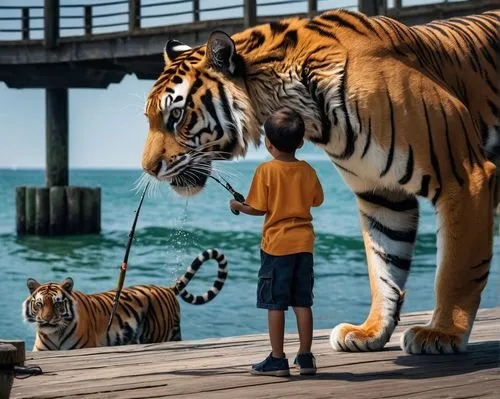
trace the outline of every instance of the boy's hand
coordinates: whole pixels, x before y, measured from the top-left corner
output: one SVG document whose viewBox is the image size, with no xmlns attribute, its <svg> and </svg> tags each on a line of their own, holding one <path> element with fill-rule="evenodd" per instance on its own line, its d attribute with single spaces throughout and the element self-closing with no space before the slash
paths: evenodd
<svg viewBox="0 0 500 399">
<path fill-rule="evenodd" d="M 243 205 L 243 204 L 233 199 L 231 199 L 229 203 L 230 208 L 233 210 L 239 211 L 241 212 Z"/>
</svg>

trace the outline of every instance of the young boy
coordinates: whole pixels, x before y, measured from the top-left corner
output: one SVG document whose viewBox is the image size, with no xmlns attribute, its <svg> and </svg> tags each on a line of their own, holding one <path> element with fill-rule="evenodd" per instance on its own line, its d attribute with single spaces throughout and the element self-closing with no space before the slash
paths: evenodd
<svg viewBox="0 0 500 399">
<path fill-rule="evenodd" d="M 297 160 L 294 152 L 303 145 L 304 131 L 304 124 L 300 115 L 289 109 L 280 109 L 264 124 L 266 148 L 275 159 L 258 166 L 245 204 L 233 200 L 229 203 L 231 208 L 250 215 L 266 215 L 263 227 L 263 235 L 261 245 L 261 265 L 257 290 L 257 307 L 268 309 L 268 324 L 272 352 L 265 360 L 252 366 L 251 373 L 278 376 L 289 376 L 288 360 L 283 351 L 285 312 L 291 305 L 295 312 L 300 341 L 300 347 L 294 362 L 302 375 L 316 373 L 315 359 L 311 351 L 313 328 L 311 307 L 313 303 L 313 254 L 314 236 L 310 208 L 319 206 L 323 201 L 323 191 L 314 169 L 306 162 Z"/>
</svg>

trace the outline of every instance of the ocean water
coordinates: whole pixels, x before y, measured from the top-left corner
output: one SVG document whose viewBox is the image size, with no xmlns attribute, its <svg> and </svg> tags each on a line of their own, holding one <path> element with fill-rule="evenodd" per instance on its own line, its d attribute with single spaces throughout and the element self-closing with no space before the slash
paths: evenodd
<svg viewBox="0 0 500 399">
<path fill-rule="evenodd" d="M 234 216 L 228 209 L 229 194 L 211 180 L 202 194 L 188 200 L 174 195 L 166 184 L 145 199 L 129 261 L 126 284 L 154 284 L 171 285 L 201 251 L 208 248 L 220 248 L 229 258 L 229 277 L 221 293 L 210 304 L 194 306 L 181 302 L 183 339 L 194 339 L 266 332 L 267 313 L 255 307 L 260 234 L 262 218 L 242 215 Z M 75 289 L 88 293 L 104 291 L 115 287 L 134 212 L 140 195 L 133 189 L 141 174 L 141 170 L 71 170 L 70 179 L 72 185 L 100 186 L 102 190 L 102 234 L 96 235 L 50 238 L 30 237 L 17 238 L 15 231 L 15 187 L 21 185 L 43 185 L 44 175 L 42 170 L 0 170 L 0 337 L 6 339 L 24 339 L 30 349 L 34 336 L 33 329 L 22 321 L 21 304 L 28 294 L 26 279 L 31 276 L 41 282 L 60 281 L 69 276 L 75 280 Z M 331 328 L 341 321 L 362 322 L 368 313 L 370 302 L 370 293 L 365 256 L 354 197 L 328 161 L 309 162 L 315 167 L 323 185 L 326 196 L 325 204 L 313 212 L 317 240 L 315 250 L 315 304 L 313 308 L 315 328 Z M 435 247 L 436 243 L 434 211 L 427 202 L 421 202 L 421 220 L 412 269 L 407 285 L 407 294 L 403 311 L 416 311 L 432 309 L 434 303 Z M 223 163 L 217 165 L 238 191 L 246 194 L 257 162 Z M 497 225 L 492 270 L 482 298 L 481 307 L 499 306 L 500 239 Z M 204 292 L 215 278 L 216 263 L 205 263 L 188 288 L 193 292 Z M 293 314 L 289 313 L 286 331 L 295 331 Z"/>
</svg>

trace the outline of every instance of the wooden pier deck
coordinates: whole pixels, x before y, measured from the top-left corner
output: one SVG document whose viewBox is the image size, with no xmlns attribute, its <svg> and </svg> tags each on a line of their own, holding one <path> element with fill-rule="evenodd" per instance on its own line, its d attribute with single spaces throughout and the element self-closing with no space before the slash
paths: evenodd
<svg viewBox="0 0 500 399">
<path fill-rule="evenodd" d="M 294 368 L 288 378 L 252 376 L 248 372 L 250 365 L 268 355 L 269 347 L 266 334 L 182 342 L 58 352 L 27 353 L 27 365 L 39 365 L 45 374 L 15 381 L 10 398 L 57 398 L 68 397 L 91 398 L 152 398 L 163 397 L 217 399 L 305 397 L 309 398 L 473 398 L 500 398 L 500 308 L 480 310 L 471 337 L 468 354 L 458 355 L 430 356 L 409 356 L 401 351 L 398 344 L 401 332 L 410 325 L 423 324 L 429 319 L 430 312 L 405 314 L 385 351 L 366 353 L 338 353 L 331 350 L 328 342 L 329 330 L 316 330 L 313 347 L 318 363 L 318 374 L 313 377 L 300 377 Z M 297 336 L 289 333 L 285 350 L 292 363 L 297 345 Z"/>
</svg>

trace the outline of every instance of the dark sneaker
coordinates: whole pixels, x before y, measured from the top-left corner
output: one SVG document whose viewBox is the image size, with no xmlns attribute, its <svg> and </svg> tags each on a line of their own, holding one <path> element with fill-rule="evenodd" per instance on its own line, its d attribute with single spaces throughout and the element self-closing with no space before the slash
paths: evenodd
<svg viewBox="0 0 500 399">
<path fill-rule="evenodd" d="M 252 365 L 251 374 L 258 375 L 281 376 L 289 376 L 289 365 L 287 357 L 277 358 L 273 357 L 271 353 L 265 360 L 259 363 Z"/>
<path fill-rule="evenodd" d="M 298 354 L 295 359 L 294 362 L 300 373 L 300 375 L 312 375 L 316 374 L 317 369 L 316 367 L 316 363 L 314 355 L 309 352 L 302 354 Z"/>
</svg>

